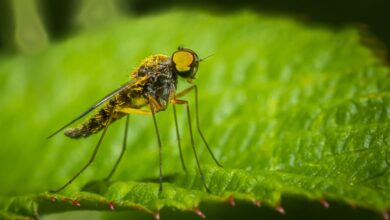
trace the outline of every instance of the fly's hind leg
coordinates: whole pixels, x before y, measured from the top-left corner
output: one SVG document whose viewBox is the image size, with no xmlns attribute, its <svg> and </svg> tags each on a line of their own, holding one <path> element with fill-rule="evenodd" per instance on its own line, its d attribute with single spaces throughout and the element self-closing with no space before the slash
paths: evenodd
<svg viewBox="0 0 390 220">
<path fill-rule="evenodd" d="M 94 160 L 96 156 L 102 142 L 104 138 L 108 128 L 112 120 L 113 112 L 110 115 L 110 117 L 107 122 L 96 146 L 95 147 L 93 152 L 88 162 L 84 165 L 80 171 L 75 174 L 72 178 L 61 187 L 57 189 L 53 190 L 51 190 L 48 192 L 55 193 L 56 193 L 63 190 L 64 189 L 74 181 L 81 173 L 85 171 Z"/>
<path fill-rule="evenodd" d="M 126 151 L 127 143 L 127 136 L 128 132 L 129 120 L 130 115 L 128 114 L 127 113 L 126 118 L 125 127 L 123 143 L 122 144 L 122 149 L 120 153 L 119 157 L 116 162 L 113 168 L 109 174 L 105 179 L 104 177 L 104 181 L 109 181 L 112 176 L 116 170 L 123 156 L 125 151 Z"/>
<path fill-rule="evenodd" d="M 177 94 L 176 93 L 176 97 L 181 97 L 187 94 L 193 90 L 194 90 L 195 94 L 195 110 L 196 124 L 197 130 L 208 151 L 215 162 L 219 167 L 223 167 L 218 161 L 208 144 L 201 130 L 199 120 L 198 100 L 198 90 L 197 85 L 193 85 L 191 86 Z"/>
</svg>

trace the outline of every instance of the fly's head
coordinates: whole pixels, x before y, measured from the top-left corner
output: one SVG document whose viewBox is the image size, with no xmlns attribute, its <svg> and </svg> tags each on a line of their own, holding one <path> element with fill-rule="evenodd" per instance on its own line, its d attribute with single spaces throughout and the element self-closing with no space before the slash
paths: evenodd
<svg viewBox="0 0 390 220">
<path fill-rule="evenodd" d="M 197 72 L 199 63 L 201 60 L 199 59 L 197 54 L 193 51 L 189 49 L 181 47 L 179 47 L 178 50 L 173 53 L 171 59 L 173 67 L 173 71 L 178 75 L 182 77 L 188 81 L 190 83 L 194 80 Z"/>
</svg>

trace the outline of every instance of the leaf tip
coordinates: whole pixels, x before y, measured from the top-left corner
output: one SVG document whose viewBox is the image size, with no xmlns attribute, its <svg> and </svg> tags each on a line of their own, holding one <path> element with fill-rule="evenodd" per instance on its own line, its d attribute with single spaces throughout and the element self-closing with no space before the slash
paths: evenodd
<svg viewBox="0 0 390 220">
<path fill-rule="evenodd" d="M 323 207 L 328 208 L 330 207 L 330 205 L 328 201 L 323 198 L 322 199 L 321 197 L 320 202 L 323 206 Z"/>
<path fill-rule="evenodd" d="M 77 198 L 73 200 L 69 198 L 63 198 L 62 201 L 67 202 L 69 201 L 70 202 L 75 206 L 80 207 L 81 205 L 79 201 L 80 198 Z"/>
<path fill-rule="evenodd" d="M 114 202 L 112 201 L 110 201 L 108 204 L 109 209 L 113 211 L 114 209 L 115 211 Z"/>
<path fill-rule="evenodd" d="M 193 211 L 199 216 L 204 219 L 206 218 L 205 214 L 202 212 L 197 208 L 196 207 Z"/>
<path fill-rule="evenodd" d="M 158 210 L 157 212 L 153 214 L 154 219 L 156 220 L 160 220 L 160 213 Z"/>
<path fill-rule="evenodd" d="M 233 195 L 231 195 L 230 197 L 229 195 L 228 202 L 231 207 L 234 207 L 236 205 L 235 200 Z"/>
<path fill-rule="evenodd" d="M 261 207 L 262 205 L 260 200 L 256 200 L 252 202 L 254 203 L 254 205 L 258 207 Z"/>
<path fill-rule="evenodd" d="M 285 214 L 285 209 L 281 206 L 280 205 L 275 208 L 277 212 L 278 212 L 283 215 Z"/>
<path fill-rule="evenodd" d="M 52 197 L 50 199 L 52 203 L 55 203 L 57 200 L 58 199 L 54 196 L 50 196 Z"/>
<path fill-rule="evenodd" d="M 82 206 L 81 205 L 79 201 L 78 200 L 74 200 L 73 199 L 72 204 L 78 207 Z"/>
<path fill-rule="evenodd" d="M 389 220 L 390 216 L 389 218 L 389 214 L 388 211 L 384 211 L 382 215 L 383 216 L 383 220 Z"/>
</svg>

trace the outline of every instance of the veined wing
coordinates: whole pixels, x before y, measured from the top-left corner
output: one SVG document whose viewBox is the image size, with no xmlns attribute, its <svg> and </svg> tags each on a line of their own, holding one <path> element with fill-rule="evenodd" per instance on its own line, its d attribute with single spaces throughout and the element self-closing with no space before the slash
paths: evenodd
<svg viewBox="0 0 390 220">
<path fill-rule="evenodd" d="M 69 126 L 85 116 L 92 111 L 103 104 L 109 100 L 117 94 L 131 86 L 138 83 L 138 80 L 133 80 L 123 85 L 117 89 L 110 93 L 95 104 L 89 108 L 77 117 L 59 129 L 57 130 L 49 136 L 46 138 L 48 139 L 52 137 L 60 132 Z"/>
</svg>

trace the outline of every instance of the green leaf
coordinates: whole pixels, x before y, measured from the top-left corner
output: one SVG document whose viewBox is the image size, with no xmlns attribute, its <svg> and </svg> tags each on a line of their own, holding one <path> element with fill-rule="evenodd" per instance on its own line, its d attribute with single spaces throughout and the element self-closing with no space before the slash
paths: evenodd
<svg viewBox="0 0 390 220">
<path fill-rule="evenodd" d="M 327 199 L 382 212 L 390 208 L 390 130 L 390 97 L 389 68 L 373 55 L 373 51 L 364 45 L 358 31 L 352 28 L 338 30 L 312 25 L 305 25 L 288 18 L 273 17 L 245 12 L 229 15 L 217 16 L 196 12 L 173 12 L 135 19 L 127 19 L 52 45 L 37 55 L 21 55 L 0 59 L 1 123 L 0 173 L 2 178 L 0 190 L 4 218 L 30 217 L 69 210 L 123 210 L 136 209 L 155 214 L 164 207 L 195 211 L 201 202 L 220 202 L 232 199 L 262 203 L 274 207 L 280 207 L 282 195 L 295 195 L 316 201 Z M 184 108 L 178 108 L 184 156 L 189 172 L 182 171 L 178 152 L 171 108 L 157 115 L 163 143 L 163 169 L 165 177 L 163 194 L 158 195 L 158 146 L 151 117 L 132 115 L 130 119 L 128 149 L 111 183 L 100 182 L 109 172 L 120 153 L 124 122 L 116 122 L 111 126 L 95 161 L 84 173 L 61 194 L 48 194 L 48 190 L 61 186 L 87 162 L 99 135 L 82 140 L 71 140 L 61 135 L 48 140 L 44 139 L 53 131 L 69 121 L 114 89 L 129 79 L 129 74 L 145 56 L 158 53 L 171 54 L 179 44 L 197 51 L 200 57 L 215 55 L 201 63 L 198 74 L 200 122 L 204 134 L 214 152 L 225 168 L 220 168 L 215 165 L 197 133 L 195 140 L 206 181 L 212 193 L 205 192 L 193 158 Z M 189 85 L 180 80 L 179 91 Z M 193 111 L 193 95 L 187 95 Z"/>
</svg>

